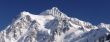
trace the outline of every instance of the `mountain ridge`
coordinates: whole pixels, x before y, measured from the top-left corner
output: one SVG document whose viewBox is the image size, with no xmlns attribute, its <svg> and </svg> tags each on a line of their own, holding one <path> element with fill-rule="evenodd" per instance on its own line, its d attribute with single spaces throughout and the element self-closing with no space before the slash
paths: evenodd
<svg viewBox="0 0 110 42">
<path fill-rule="evenodd" d="M 8 26 L 7 27 L 6 29 L 0 32 L 0 42 L 96 42 L 100 41 L 98 42 L 103 42 L 102 40 L 106 41 L 110 41 L 103 38 L 107 38 L 108 34 L 109 36 L 110 30 L 110 24 L 100 23 L 100 24 L 96 26 L 97 25 L 92 25 L 91 23 L 80 20 L 79 19 L 70 17 L 60 11 L 57 7 L 52 7 L 54 8 L 45 11 L 38 15 L 35 15 L 25 11 L 21 12 L 20 16 L 16 19 L 15 20 L 13 23 Z"/>
</svg>

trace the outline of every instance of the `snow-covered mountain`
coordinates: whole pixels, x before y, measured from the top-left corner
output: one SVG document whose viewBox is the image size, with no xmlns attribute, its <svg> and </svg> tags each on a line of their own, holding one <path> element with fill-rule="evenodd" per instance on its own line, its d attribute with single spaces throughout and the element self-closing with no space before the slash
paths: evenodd
<svg viewBox="0 0 110 42">
<path fill-rule="evenodd" d="M 61 12 L 58 8 L 54 7 L 51 9 L 47 10 L 43 12 L 38 15 L 35 15 L 25 11 L 21 12 L 21 14 L 16 18 L 14 20 L 6 29 L 0 32 L 0 42 L 109 42 L 110 34 L 109 35 L 110 31 L 110 24 L 100 23 L 100 24 L 96 26 L 91 24 L 91 23 L 80 20 L 76 18 L 69 17 L 65 14 Z"/>
</svg>

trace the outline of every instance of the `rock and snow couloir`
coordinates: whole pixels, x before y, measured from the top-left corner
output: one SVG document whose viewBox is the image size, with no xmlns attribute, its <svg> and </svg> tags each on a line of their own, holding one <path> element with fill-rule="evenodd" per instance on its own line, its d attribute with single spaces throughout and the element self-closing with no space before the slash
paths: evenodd
<svg viewBox="0 0 110 42">
<path fill-rule="evenodd" d="M 47 10 L 43 12 L 38 15 L 35 15 L 25 11 L 21 12 L 21 14 L 16 18 L 14 22 L 13 22 L 8 26 L 7 27 L 7 28 L 0 32 L 0 42 L 109 42 L 109 38 L 107 37 L 109 37 L 110 29 L 110 24 L 106 24 L 102 23 L 96 26 L 91 24 L 91 23 L 80 20 L 76 18 L 69 17 L 65 14 L 61 12 L 58 8 L 54 7 L 51 9 Z"/>
</svg>

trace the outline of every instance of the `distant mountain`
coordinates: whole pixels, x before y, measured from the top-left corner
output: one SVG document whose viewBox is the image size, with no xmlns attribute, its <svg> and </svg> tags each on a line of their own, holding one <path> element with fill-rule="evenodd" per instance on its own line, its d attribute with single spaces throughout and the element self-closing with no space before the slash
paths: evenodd
<svg viewBox="0 0 110 42">
<path fill-rule="evenodd" d="M 52 9 L 47 10 L 43 12 L 38 15 L 35 15 L 25 11 L 21 12 L 21 14 L 16 18 L 14 20 L 10 25 L 8 25 L 6 29 L 0 32 L 0 42 L 110 42 L 109 37 L 110 39 L 110 24 L 100 23 L 100 24 L 96 26 L 91 24 L 91 23 L 80 20 L 76 18 L 69 17 L 65 14 L 60 11 L 57 7 L 53 7 Z"/>
</svg>

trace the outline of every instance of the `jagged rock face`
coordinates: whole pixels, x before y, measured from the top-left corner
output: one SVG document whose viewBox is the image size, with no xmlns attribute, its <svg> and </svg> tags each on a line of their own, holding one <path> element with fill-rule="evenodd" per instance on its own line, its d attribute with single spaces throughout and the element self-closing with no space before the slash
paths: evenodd
<svg viewBox="0 0 110 42">
<path fill-rule="evenodd" d="M 110 30 L 108 29 L 110 29 L 110 25 L 108 24 L 101 23 L 100 25 L 96 26 L 92 25 L 91 23 L 82 21 L 76 18 L 73 18 L 69 17 L 63 13 L 55 7 L 52 7 L 54 8 L 45 11 L 38 15 L 34 15 L 28 12 L 25 12 L 25 11 L 20 14 L 18 18 L 17 17 L 13 23 L 8 26 L 7 27 L 6 29 L 0 32 L 0 42 L 100 42 L 109 41 L 109 34 Z"/>
</svg>

